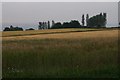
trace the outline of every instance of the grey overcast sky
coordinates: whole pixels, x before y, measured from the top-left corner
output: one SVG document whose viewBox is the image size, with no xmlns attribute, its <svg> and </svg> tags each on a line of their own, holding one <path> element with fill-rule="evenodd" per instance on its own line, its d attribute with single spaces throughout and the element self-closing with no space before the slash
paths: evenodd
<svg viewBox="0 0 120 80">
<path fill-rule="evenodd" d="M 12 24 L 13 26 L 17 26 L 28 27 L 35 26 L 36 29 L 39 21 L 43 21 L 54 20 L 56 22 L 61 22 L 73 20 L 79 20 L 79 22 L 81 22 L 81 18 L 82 14 L 85 14 L 85 16 L 88 12 L 89 16 L 92 16 L 98 14 L 101 12 L 103 12 L 107 13 L 107 19 L 108 21 L 107 26 L 117 26 L 118 24 L 118 3 L 116 2 L 3 2 L 2 5 L 2 15 L 3 27 L 8 26 Z"/>
</svg>

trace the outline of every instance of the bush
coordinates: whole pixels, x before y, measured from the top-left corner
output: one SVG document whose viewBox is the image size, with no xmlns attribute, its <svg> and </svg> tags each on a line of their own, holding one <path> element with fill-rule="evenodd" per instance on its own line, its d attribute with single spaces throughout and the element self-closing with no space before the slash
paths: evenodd
<svg viewBox="0 0 120 80">
<path fill-rule="evenodd" d="M 79 22 L 80 21 L 74 20 L 69 21 L 71 22 L 64 22 L 62 25 L 60 22 L 56 23 L 52 26 L 52 29 L 65 28 L 80 28 L 81 26 Z"/>
<path fill-rule="evenodd" d="M 13 27 L 11 24 L 10 28 L 8 27 L 7 27 L 2 31 L 23 31 L 23 28 L 19 27 Z"/>
<path fill-rule="evenodd" d="M 28 28 L 30 29 L 26 29 L 26 31 L 33 30 L 35 29 L 32 28 Z"/>
</svg>

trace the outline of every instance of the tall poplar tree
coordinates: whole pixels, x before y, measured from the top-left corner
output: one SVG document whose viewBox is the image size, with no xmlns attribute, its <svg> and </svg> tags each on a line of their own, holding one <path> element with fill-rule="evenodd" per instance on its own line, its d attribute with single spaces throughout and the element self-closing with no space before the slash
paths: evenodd
<svg viewBox="0 0 120 80">
<path fill-rule="evenodd" d="M 89 14 L 87 14 L 86 17 L 86 26 L 88 26 L 89 16 Z"/>
<path fill-rule="evenodd" d="M 84 20 L 84 13 L 82 16 L 82 26 L 84 26 L 85 22 L 84 23 L 85 18 Z"/>
</svg>

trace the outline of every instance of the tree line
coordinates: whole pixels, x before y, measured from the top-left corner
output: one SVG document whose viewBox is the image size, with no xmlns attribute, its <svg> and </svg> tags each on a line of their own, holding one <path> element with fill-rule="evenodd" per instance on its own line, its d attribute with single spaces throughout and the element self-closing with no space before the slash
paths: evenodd
<svg viewBox="0 0 120 80">
<path fill-rule="evenodd" d="M 106 27 L 107 20 L 106 17 L 107 19 L 107 14 L 105 13 L 100 13 L 96 15 L 89 18 L 89 14 L 86 14 L 86 18 L 85 20 L 85 16 L 83 13 L 81 23 L 77 20 L 72 20 L 69 22 L 63 22 L 63 24 L 60 22 L 56 22 L 56 24 L 54 20 L 52 20 L 52 24 L 50 27 L 50 21 L 46 22 L 39 22 L 38 30 L 39 29 L 52 29 L 67 28 L 97 28 Z M 86 27 L 85 25 L 86 22 Z"/>
<path fill-rule="evenodd" d="M 9 27 L 4 27 L 6 28 L 2 31 L 23 31 L 23 28 L 19 27 L 13 27 L 12 25 Z"/>
<path fill-rule="evenodd" d="M 63 22 L 63 24 L 62 24 L 59 22 L 56 23 L 52 25 L 51 29 L 64 28 L 80 28 L 81 26 L 79 22 L 80 21 L 74 20 L 69 21 L 71 22 Z"/>
<path fill-rule="evenodd" d="M 107 14 L 105 13 L 100 13 L 96 15 L 89 18 L 89 14 L 86 14 L 86 19 L 84 14 L 80 17 L 82 18 L 80 22 L 77 20 L 71 20 L 70 22 L 66 22 L 60 23 L 62 22 L 56 22 L 56 24 L 54 20 L 52 20 L 52 25 L 50 25 L 50 21 L 44 22 L 39 22 L 38 29 L 38 30 L 47 29 L 53 29 L 68 28 L 97 28 L 106 27 L 107 21 Z M 12 25 L 9 27 L 11 28 L 7 27 L 2 31 L 20 31 L 24 30 L 20 27 L 13 27 Z M 32 28 L 28 29 L 25 30 L 35 30 Z M 86 26 L 85 24 L 86 22 Z"/>
</svg>

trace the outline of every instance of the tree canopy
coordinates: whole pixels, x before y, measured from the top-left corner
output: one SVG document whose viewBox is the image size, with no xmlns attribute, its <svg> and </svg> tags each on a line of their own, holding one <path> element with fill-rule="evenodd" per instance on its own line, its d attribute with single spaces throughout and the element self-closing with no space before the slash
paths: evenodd
<svg viewBox="0 0 120 80">
<path fill-rule="evenodd" d="M 97 15 L 90 18 L 89 18 L 88 22 L 88 26 L 93 27 L 105 27 L 107 22 L 106 19 L 106 13 L 101 14 L 103 13 L 101 13 Z"/>
<path fill-rule="evenodd" d="M 52 20 L 52 24 L 51 29 L 64 28 L 83 28 L 88 27 L 95 28 L 106 27 L 107 19 L 106 20 L 107 14 L 105 13 L 102 13 L 98 14 L 89 18 L 89 14 L 86 14 L 86 20 L 84 14 L 83 14 L 81 18 L 82 18 L 82 22 L 81 20 L 82 25 L 80 24 L 78 20 L 72 20 L 69 22 L 63 22 L 63 24 L 60 23 L 62 22 L 57 22 L 56 24 L 54 20 Z M 86 27 L 85 24 L 85 19 L 86 21 Z M 50 27 L 50 23 L 49 21 L 49 25 Z M 49 29 L 50 29 L 50 28 L 49 27 Z"/>
<path fill-rule="evenodd" d="M 22 31 L 24 30 L 20 27 L 14 27 L 11 25 L 9 29 L 9 27 L 4 27 L 6 28 L 2 31 Z"/>
<path fill-rule="evenodd" d="M 80 25 L 79 21 L 75 20 L 71 20 L 70 22 L 63 22 L 63 24 L 59 23 L 61 22 L 54 23 L 54 25 L 50 28 L 54 29 L 61 28 L 80 28 L 81 25 Z"/>
</svg>

